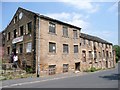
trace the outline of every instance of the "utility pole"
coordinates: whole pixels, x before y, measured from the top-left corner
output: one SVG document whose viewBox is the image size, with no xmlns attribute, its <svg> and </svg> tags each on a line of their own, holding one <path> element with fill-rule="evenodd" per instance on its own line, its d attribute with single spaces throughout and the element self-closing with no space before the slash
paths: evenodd
<svg viewBox="0 0 120 90">
<path fill-rule="evenodd" d="M 37 77 L 41 76 L 40 75 L 40 18 L 39 15 L 37 19 L 38 23 L 38 41 L 37 39 L 38 43 L 37 47 L 38 45 L 38 49 L 37 52 L 38 50 L 37 58 L 38 56 L 37 61 Z"/>
</svg>

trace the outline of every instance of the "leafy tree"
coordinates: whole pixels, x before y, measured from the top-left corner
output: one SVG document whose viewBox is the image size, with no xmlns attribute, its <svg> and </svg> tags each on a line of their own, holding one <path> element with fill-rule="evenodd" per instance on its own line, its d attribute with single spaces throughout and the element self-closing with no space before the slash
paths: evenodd
<svg viewBox="0 0 120 90">
<path fill-rule="evenodd" d="M 114 45 L 113 48 L 115 50 L 116 54 L 116 61 L 117 63 L 119 59 L 120 61 L 120 46 L 118 45 Z"/>
</svg>

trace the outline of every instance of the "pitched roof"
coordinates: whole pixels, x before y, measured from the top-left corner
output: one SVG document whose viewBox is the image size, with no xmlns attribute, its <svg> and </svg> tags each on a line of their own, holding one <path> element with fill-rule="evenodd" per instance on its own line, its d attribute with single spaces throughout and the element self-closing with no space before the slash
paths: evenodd
<svg viewBox="0 0 120 90">
<path fill-rule="evenodd" d="M 17 9 L 21 9 L 34 14 L 40 17 L 41 18 L 55 22 L 60 23 L 58 24 L 63 24 L 71 27 L 76 28 L 79 30 L 81 30 L 81 28 L 77 26 L 70 24 L 69 24 L 65 22 L 59 21 L 61 20 L 54 19 L 50 17 L 37 13 L 33 12 L 29 10 L 24 9 L 20 7 Z"/>
<path fill-rule="evenodd" d="M 106 41 L 96 36 L 89 35 L 84 33 L 80 33 L 80 37 L 86 39 L 93 41 L 100 42 L 101 43 L 108 44 L 112 45 L 112 43 Z"/>
</svg>

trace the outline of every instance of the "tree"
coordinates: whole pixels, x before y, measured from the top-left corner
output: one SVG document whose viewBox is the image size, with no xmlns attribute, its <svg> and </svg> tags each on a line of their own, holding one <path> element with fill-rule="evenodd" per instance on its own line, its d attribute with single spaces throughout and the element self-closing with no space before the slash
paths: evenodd
<svg viewBox="0 0 120 90">
<path fill-rule="evenodd" d="M 118 45 L 114 45 L 113 48 L 115 50 L 116 54 L 116 61 L 117 63 L 119 59 L 120 61 L 120 46 Z"/>
</svg>

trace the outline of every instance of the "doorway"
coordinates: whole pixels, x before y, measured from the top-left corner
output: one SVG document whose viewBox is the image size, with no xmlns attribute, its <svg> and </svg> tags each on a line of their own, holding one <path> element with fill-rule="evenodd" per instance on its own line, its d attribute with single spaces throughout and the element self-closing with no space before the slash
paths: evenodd
<svg viewBox="0 0 120 90">
<path fill-rule="evenodd" d="M 75 71 L 80 71 L 80 62 L 76 62 L 78 63 L 75 63 Z"/>
</svg>

